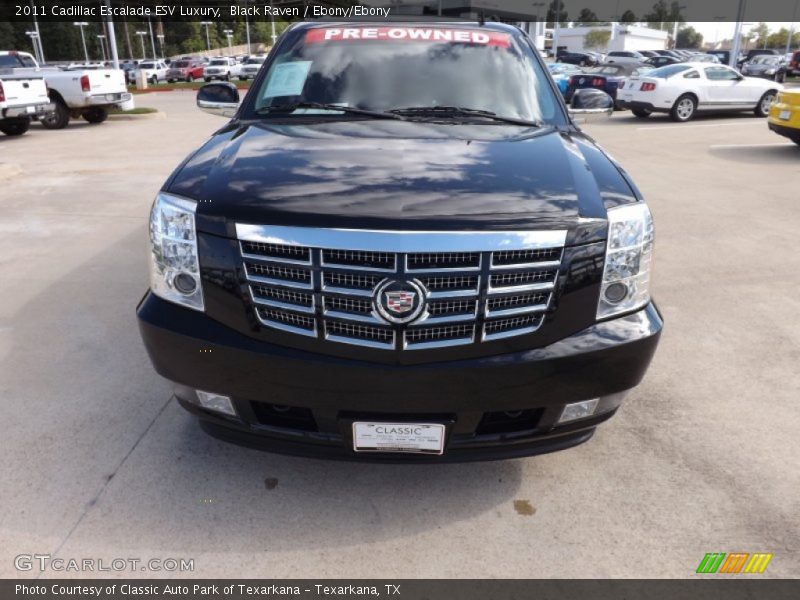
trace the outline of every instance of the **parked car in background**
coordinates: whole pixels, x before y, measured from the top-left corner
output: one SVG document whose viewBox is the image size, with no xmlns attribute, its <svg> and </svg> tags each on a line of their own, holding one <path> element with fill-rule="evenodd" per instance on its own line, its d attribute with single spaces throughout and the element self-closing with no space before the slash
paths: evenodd
<svg viewBox="0 0 800 600">
<path fill-rule="evenodd" d="M 644 118 L 655 112 L 669 113 L 673 120 L 683 122 L 692 119 L 698 111 L 752 111 L 757 115 L 764 118 L 782 85 L 757 78 L 745 77 L 730 67 L 723 65 L 711 65 L 707 63 L 680 63 L 655 69 L 643 76 L 632 75 L 620 90 L 618 101 L 622 107 L 631 109 L 634 115 Z"/>
<path fill-rule="evenodd" d="M 139 72 L 143 73 L 145 78 L 150 84 L 155 85 L 160 81 L 166 81 L 166 75 L 169 68 L 163 60 L 145 60 L 140 62 L 136 69 L 128 72 L 128 81 L 134 84 Z"/>
<path fill-rule="evenodd" d="M 790 55 L 787 65 L 787 76 L 800 76 L 800 51 L 796 51 Z"/>
<path fill-rule="evenodd" d="M 241 65 L 232 57 L 217 57 L 211 59 L 207 65 L 205 65 L 203 75 L 204 81 L 209 82 L 216 79 L 228 81 L 232 78 L 240 75 L 241 71 Z"/>
<path fill-rule="evenodd" d="M 566 94 L 570 77 L 578 74 L 583 73 L 583 69 L 575 65 L 567 63 L 548 63 L 547 67 L 550 73 L 563 96 Z"/>
<path fill-rule="evenodd" d="M 645 57 L 650 58 L 659 56 L 655 51 L 647 50 L 640 50 L 639 53 Z"/>
<path fill-rule="evenodd" d="M 640 63 L 636 64 L 632 63 L 617 64 L 611 63 L 584 68 L 582 73 L 573 75 L 569 77 L 565 100 L 569 102 L 576 90 L 587 88 L 599 89 L 605 92 L 615 100 L 615 106 L 619 87 L 631 76 L 640 76 L 652 71 L 653 67 Z"/>
<path fill-rule="evenodd" d="M 793 90 L 784 90 L 779 93 L 776 102 L 771 106 L 768 117 L 768 127 L 773 131 L 791 140 L 800 146 L 800 90 L 795 89 Z"/>
<path fill-rule="evenodd" d="M 740 56 L 737 62 L 737 68 L 741 69 L 744 64 L 753 60 L 756 56 L 760 56 L 764 55 L 769 56 L 775 56 L 780 55 L 778 51 L 770 49 L 761 49 L 755 48 L 747 51 L 745 55 Z"/>
<path fill-rule="evenodd" d="M 48 94 L 53 110 L 40 120 L 43 126 L 49 129 L 61 129 L 68 125 L 70 118 L 82 118 L 93 125 L 104 122 L 108 115 L 108 110 L 113 108 L 128 109 L 134 108 L 133 96 L 127 91 L 124 72 L 120 69 L 69 67 L 62 68 L 48 67 L 40 69 L 34 58 L 29 53 L 18 53 L 28 66 L 16 71 L 20 74 L 33 73 L 43 76 L 48 88 Z"/>
<path fill-rule="evenodd" d="M 729 64 L 730 56 L 730 51 L 726 50 L 711 50 L 706 52 L 706 54 L 711 55 L 716 57 L 721 64 Z"/>
<path fill-rule="evenodd" d="M 175 81 L 181 81 L 190 82 L 203 77 L 204 67 L 204 63 L 196 59 L 179 59 L 174 62 L 166 72 L 166 78 L 167 82 L 171 83 Z"/>
<path fill-rule="evenodd" d="M 630 64 L 641 64 L 647 57 L 636 51 L 612 51 L 607 54 L 606 61 L 607 63 Z"/>
<path fill-rule="evenodd" d="M 241 66 L 239 77 L 240 80 L 245 81 L 249 79 L 254 79 L 266 59 L 267 55 L 253 55 L 248 58 L 245 61 Z"/>
<path fill-rule="evenodd" d="M 782 55 L 757 55 L 742 65 L 740 71 L 743 75 L 753 77 L 760 77 L 780 82 L 785 81 L 788 66 Z"/>
<path fill-rule="evenodd" d="M 682 62 L 681 60 L 672 56 L 661 55 L 657 55 L 657 56 L 645 59 L 642 63 L 650 66 L 654 68 L 658 68 L 664 66 L 677 63 Z"/>
<path fill-rule="evenodd" d="M 582 66 L 595 66 L 601 62 L 598 56 L 592 53 L 584 52 L 564 52 L 557 58 L 557 62 L 565 63 Z"/>
<path fill-rule="evenodd" d="M 23 134 L 28 130 L 33 119 L 44 117 L 52 110 L 45 81 L 42 74 L 35 72 L 36 64 L 28 62 L 26 54 L 21 54 L 15 51 L 0 51 L 0 132 L 8 136 L 18 136 Z"/>
<path fill-rule="evenodd" d="M 711 54 L 703 53 L 693 53 L 687 60 L 687 62 L 702 62 L 718 64 L 721 62 L 717 56 Z"/>
</svg>

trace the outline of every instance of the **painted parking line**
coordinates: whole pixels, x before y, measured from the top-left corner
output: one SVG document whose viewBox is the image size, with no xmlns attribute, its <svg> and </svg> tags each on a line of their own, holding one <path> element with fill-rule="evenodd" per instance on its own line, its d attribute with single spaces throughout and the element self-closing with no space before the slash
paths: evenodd
<svg viewBox="0 0 800 600">
<path fill-rule="evenodd" d="M 795 144 L 791 142 L 783 143 L 782 141 L 777 143 L 746 144 L 717 144 L 708 146 L 711 149 L 720 149 L 743 148 L 761 148 L 774 147 L 795 146 Z"/>
<path fill-rule="evenodd" d="M 742 125 L 757 125 L 764 127 L 766 122 L 762 121 L 726 121 L 718 123 L 686 124 L 663 125 L 659 125 L 639 127 L 636 128 L 637 131 L 669 130 L 680 129 L 698 128 L 719 127 L 726 127 Z"/>
</svg>

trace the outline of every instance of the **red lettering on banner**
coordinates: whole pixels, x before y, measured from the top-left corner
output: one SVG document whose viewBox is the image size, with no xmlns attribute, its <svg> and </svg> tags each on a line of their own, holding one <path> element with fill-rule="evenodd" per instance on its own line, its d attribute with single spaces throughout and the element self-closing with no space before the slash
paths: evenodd
<svg viewBox="0 0 800 600">
<path fill-rule="evenodd" d="M 444 28 L 376 27 L 352 27 L 350 28 L 321 28 L 309 30 L 305 36 L 305 43 L 316 43 L 328 41 L 350 41 L 373 40 L 417 41 L 463 43 L 503 47 L 509 47 L 511 34 L 485 30 Z"/>
</svg>

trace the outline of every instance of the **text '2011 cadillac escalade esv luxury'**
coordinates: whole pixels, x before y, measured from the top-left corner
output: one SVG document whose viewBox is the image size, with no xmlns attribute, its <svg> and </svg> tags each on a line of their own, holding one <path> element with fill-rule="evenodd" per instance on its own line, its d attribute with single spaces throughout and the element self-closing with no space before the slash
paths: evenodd
<svg viewBox="0 0 800 600">
<path fill-rule="evenodd" d="M 180 405 L 199 416 L 205 430 L 223 439 L 280 452 L 335 458 L 432 461 L 493 459 L 524 456 L 567 448 L 588 440 L 598 424 L 614 414 L 626 393 L 640 382 L 656 349 L 663 322 L 649 295 L 654 226 L 647 205 L 622 168 L 576 126 L 572 119 L 611 114 L 612 100 L 600 90 L 577 90 L 569 110 L 525 33 L 501 23 L 299 23 L 283 34 L 242 102 L 231 83 L 208 84 L 197 93 L 200 108 L 232 119 L 175 170 L 155 200 L 150 219 L 151 287 L 138 307 L 139 328 L 156 371 L 173 382 Z"/>
</svg>

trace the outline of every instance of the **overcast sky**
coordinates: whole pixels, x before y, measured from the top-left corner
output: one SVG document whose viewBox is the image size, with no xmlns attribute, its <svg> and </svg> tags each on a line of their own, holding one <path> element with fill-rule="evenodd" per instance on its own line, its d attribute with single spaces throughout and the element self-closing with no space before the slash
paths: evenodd
<svg viewBox="0 0 800 600">
<path fill-rule="evenodd" d="M 704 42 L 714 42 L 718 40 L 728 39 L 732 38 L 735 30 L 735 23 L 729 22 L 689 22 L 688 24 L 704 35 Z M 781 27 L 790 28 L 791 23 L 781 22 L 767 22 L 771 32 L 778 31 Z M 753 22 L 744 24 L 743 31 L 746 32 L 752 27 L 759 23 Z M 795 24 L 795 31 L 800 30 L 800 23 Z"/>
</svg>

